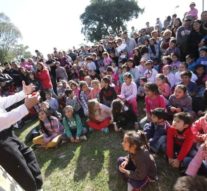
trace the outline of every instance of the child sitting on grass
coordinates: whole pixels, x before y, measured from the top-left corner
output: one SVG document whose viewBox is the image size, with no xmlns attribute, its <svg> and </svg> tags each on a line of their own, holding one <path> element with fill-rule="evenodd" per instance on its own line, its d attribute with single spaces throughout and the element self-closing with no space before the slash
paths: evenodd
<svg viewBox="0 0 207 191">
<path fill-rule="evenodd" d="M 65 117 L 63 118 L 64 134 L 68 140 L 69 139 L 72 143 L 76 142 L 77 143 L 81 141 L 79 140 L 87 140 L 87 137 L 85 136 L 86 130 L 83 126 L 80 118 L 78 114 L 74 114 L 74 110 L 73 107 L 68 105 L 68 106 L 65 107 L 64 110 Z"/>
<path fill-rule="evenodd" d="M 195 136 L 197 142 L 199 143 L 203 143 L 207 138 L 207 111 L 205 115 L 201 117 L 193 123 L 192 129 L 193 133 Z"/>
<path fill-rule="evenodd" d="M 48 102 L 50 107 L 51 108 L 56 111 L 60 110 L 59 109 L 59 104 L 56 98 L 52 97 L 52 93 L 47 91 L 46 94 L 46 102 Z"/>
<path fill-rule="evenodd" d="M 82 106 L 84 113 L 85 116 L 88 116 L 88 104 L 89 96 L 91 91 L 91 87 L 90 89 L 86 81 L 81 81 L 80 84 L 80 91 L 81 89 L 80 94 L 80 98 L 79 96 L 81 106 Z"/>
<path fill-rule="evenodd" d="M 73 90 L 75 96 L 79 99 L 80 93 L 80 88 L 78 83 L 73 80 L 70 80 L 69 83 L 70 88 Z"/>
<path fill-rule="evenodd" d="M 138 113 L 137 100 L 136 101 L 137 97 L 137 86 L 134 81 L 133 82 L 132 75 L 128 72 L 124 74 L 124 83 L 122 84 L 121 91 L 121 95 L 117 96 L 129 105 L 132 109 L 135 115 L 139 114 Z"/>
<path fill-rule="evenodd" d="M 181 61 L 179 60 L 179 56 L 175 53 L 171 53 L 171 55 L 172 63 L 170 65 L 172 69 L 172 70 L 174 73 L 178 71 L 179 65 L 180 67 Z"/>
<path fill-rule="evenodd" d="M 167 114 L 164 108 L 157 108 L 151 111 L 151 123 L 146 123 L 144 127 L 144 131 L 146 134 L 148 141 L 149 139 L 149 144 L 150 148 L 153 152 L 157 153 L 160 151 L 165 152 L 166 146 L 166 138 L 167 130 L 170 126 L 169 122 L 165 119 L 167 119 Z"/>
<path fill-rule="evenodd" d="M 145 97 L 145 93 L 144 86 L 147 82 L 147 78 L 145 77 L 141 77 L 139 80 L 139 85 L 137 90 L 137 94 L 138 100 L 139 98 L 142 99 Z"/>
<path fill-rule="evenodd" d="M 174 168 L 178 168 L 181 167 L 185 169 L 186 169 L 190 161 L 194 155 L 195 153 L 193 149 L 194 140 L 194 136 L 191 128 L 192 122 L 192 118 L 190 114 L 185 112 L 182 112 L 175 114 L 173 120 L 172 125 L 167 131 L 167 150 L 166 152 L 169 164 Z"/>
<path fill-rule="evenodd" d="M 145 64 L 146 70 L 144 73 L 144 76 L 147 78 L 148 82 L 155 83 L 156 77 L 157 73 L 158 74 L 157 70 L 153 68 L 153 61 L 151 60 L 147 60 Z"/>
<path fill-rule="evenodd" d="M 146 96 L 145 97 L 145 101 L 146 117 L 142 118 L 140 122 L 141 129 L 142 128 L 143 128 L 146 122 L 150 122 L 151 120 L 151 111 L 156 108 L 162 108 L 166 109 L 166 101 L 164 97 L 165 96 L 160 95 L 158 88 L 158 86 L 154 83 L 149 83 L 149 82 L 144 85 L 144 87 Z"/>
<path fill-rule="evenodd" d="M 101 103 L 109 107 L 110 107 L 113 100 L 117 98 L 117 95 L 115 90 L 113 86 L 112 88 L 110 85 L 110 80 L 106 75 L 102 80 L 101 82 L 102 88 L 99 94 L 100 103 Z"/>
<path fill-rule="evenodd" d="M 189 71 L 191 74 L 190 79 L 191 77 L 190 81 L 195 82 L 197 80 L 197 76 L 191 71 L 188 70 L 187 65 L 185 62 L 182 62 L 179 66 L 178 70 L 175 74 L 176 85 L 181 83 L 182 81 L 181 77 L 181 73 Z"/>
<path fill-rule="evenodd" d="M 156 83 L 158 87 L 160 94 L 162 95 L 167 99 L 169 96 L 171 92 L 171 88 L 169 83 L 167 77 L 164 76 L 164 74 L 157 74 L 156 79 Z"/>
<path fill-rule="evenodd" d="M 137 122 L 137 118 L 136 116 L 130 108 L 125 105 L 123 101 L 119 99 L 114 99 L 112 103 L 112 119 L 115 130 L 116 131 L 118 131 L 122 129 L 126 129 L 132 127 L 136 127 Z"/>
<path fill-rule="evenodd" d="M 65 90 L 65 105 L 67 106 L 69 105 L 73 107 L 74 111 L 74 112 L 78 114 L 82 117 L 84 116 L 84 113 L 79 101 L 76 95 L 74 95 L 74 91 L 70 89 L 69 90 Z"/>
<path fill-rule="evenodd" d="M 56 110 L 55 110 L 50 107 L 48 102 L 46 101 L 44 101 L 39 104 L 39 108 L 38 113 L 41 109 L 42 110 L 46 112 L 51 116 L 53 116 L 57 118 L 61 121 L 62 119 L 62 114 Z"/>
<path fill-rule="evenodd" d="M 197 152 L 195 156 L 191 161 L 186 171 L 186 174 L 190 176 L 196 176 L 197 174 L 198 173 L 203 175 L 206 176 L 207 172 L 207 162 L 206 164 L 207 160 L 207 138 L 205 138 L 205 142 L 200 146 L 198 151 Z"/>
<path fill-rule="evenodd" d="M 192 98 L 188 95 L 187 88 L 183 85 L 181 84 L 176 86 L 174 92 L 169 98 L 168 108 L 169 114 L 174 115 L 172 114 L 178 113 L 183 111 L 185 112 L 189 112 L 193 114 L 192 105 Z"/>
<path fill-rule="evenodd" d="M 196 83 L 191 81 L 192 74 L 191 71 L 185 71 L 181 73 L 181 84 L 185 85 L 187 88 L 188 92 L 191 97 L 195 97 L 198 91 L 198 89 Z"/>
<path fill-rule="evenodd" d="M 164 75 L 168 80 L 169 84 L 170 82 L 170 87 L 173 88 L 174 88 L 176 81 L 174 73 L 171 71 L 171 69 L 170 65 L 165 65 L 164 67 L 163 65 L 162 71 Z"/>
<path fill-rule="evenodd" d="M 101 89 L 100 86 L 100 81 L 97 79 L 95 79 L 91 81 L 92 89 L 89 95 L 89 99 L 99 99 L 99 94 Z"/>
<path fill-rule="evenodd" d="M 45 111 L 41 110 L 38 115 L 40 123 L 40 129 L 42 133 L 41 135 L 34 138 L 33 139 L 33 144 L 35 145 L 39 145 L 47 149 L 48 148 L 52 148 L 57 147 L 61 140 L 62 135 L 63 131 L 63 127 L 62 125 L 56 117 L 52 116 L 51 116 Z"/>
<path fill-rule="evenodd" d="M 156 180 L 156 176 L 157 172 L 155 161 L 154 162 L 153 156 L 151 156 L 148 150 L 149 149 L 146 138 L 144 132 L 140 131 L 136 132 L 129 132 L 125 133 L 122 144 L 124 150 L 129 153 L 128 156 L 124 157 L 119 157 L 118 160 L 118 168 L 124 179 L 127 180 L 128 186 L 128 187 L 127 191 L 139 190 L 145 186 L 151 181 Z"/>
<path fill-rule="evenodd" d="M 108 133 L 109 131 L 108 127 L 111 123 L 111 109 L 108 107 L 100 103 L 95 99 L 91 99 L 93 100 L 89 100 L 88 104 L 89 116 L 89 121 L 87 123 L 90 128 L 98 130 L 102 130 L 103 132 Z"/>
</svg>

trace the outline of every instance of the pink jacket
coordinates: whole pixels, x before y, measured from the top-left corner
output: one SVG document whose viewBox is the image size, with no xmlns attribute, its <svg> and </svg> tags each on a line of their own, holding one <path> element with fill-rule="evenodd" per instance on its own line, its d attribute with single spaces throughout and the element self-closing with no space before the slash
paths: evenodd
<svg viewBox="0 0 207 191">
<path fill-rule="evenodd" d="M 165 83 L 163 84 L 158 87 L 160 92 L 163 96 L 167 98 L 167 96 L 168 98 L 171 92 L 171 89 L 169 84 L 167 83 Z"/>
<path fill-rule="evenodd" d="M 94 88 L 90 91 L 89 95 L 89 99 L 99 98 L 97 97 L 99 97 L 100 89 L 94 89 Z"/>
<path fill-rule="evenodd" d="M 206 121 L 207 116 L 206 115 L 200 118 L 196 121 L 194 123 L 192 127 L 193 134 L 195 135 L 197 141 L 199 142 L 203 142 L 203 140 L 199 137 L 203 134 L 207 134 L 207 119 Z"/>
<path fill-rule="evenodd" d="M 206 160 L 207 162 L 207 151 L 204 144 L 202 144 L 199 149 L 198 151 L 190 163 L 186 171 L 186 174 L 192 176 L 196 176 L 198 171 L 201 166 L 203 160 Z"/>
<path fill-rule="evenodd" d="M 152 110 L 159 107 L 159 108 L 163 108 L 166 109 L 166 101 L 164 97 L 165 96 L 159 95 L 155 96 L 157 97 L 151 98 L 147 96 L 145 97 L 146 111 L 147 113 L 151 113 L 151 109 Z"/>
<path fill-rule="evenodd" d="M 103 62 L 105 67 L 111 64 L 112 63 L 112 59 L 109 57 L 105 58 L 104 57 Z"/>
<path fill-rule="evenodd" d="M 187 15 L 189 15 L 195 18 L 196 20 L 198 18 L 197 14 L 198 16 L 198 10 L 195 8 L 194 8 L 188 12 Z"/>
</svg>

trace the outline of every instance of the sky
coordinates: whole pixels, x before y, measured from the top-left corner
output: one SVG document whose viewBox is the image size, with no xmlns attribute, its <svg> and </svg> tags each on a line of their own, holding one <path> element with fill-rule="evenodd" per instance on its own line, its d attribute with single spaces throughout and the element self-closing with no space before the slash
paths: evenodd
<svg viewBox="0 0 207 191">
<path fill-rule="evenodd" d="M 18 27 L 21 32 L 22 36 L 21 42 L 29 47 L 32 54 L 36 48 L 45 54 L 51 52 L 55 46 L 60 50 L 67 50 L 73 46 L 77 47 L 81 44 L 86 44 L 84 37 L 81 33 L 81 26 L 80 16 L 85 10 L 86 6 L 90 4 L 90 0 L 0 0 L 0 12 L 2 12 L 9 16 L 12 22 Z M 188 11 L 191 0 L 138 0 L 138 3 L 141 8 L 145 8 L 144 13 L 137 18 L 139 19 L 134 19 L 127 24 L 129 29 L 133 26 L 137 29 L 145 26 L 146 21 L 149 21 L 153 27 L 158 16 L 163 22 L 166 16 L 176 13 L 182 18 L 184 12 Z M 200 14 L 202 10 L 202 0 L 195 0 L 196 6 Z M 204 0 L 205 4 L 205 10 L 207 10 L 207 2 Z"/>
</svg>

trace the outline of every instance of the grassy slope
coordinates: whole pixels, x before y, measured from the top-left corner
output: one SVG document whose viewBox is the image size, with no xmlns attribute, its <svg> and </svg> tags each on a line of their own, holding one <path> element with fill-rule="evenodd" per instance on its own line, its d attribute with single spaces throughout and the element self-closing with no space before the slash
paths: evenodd
<svg viewBox="0 0 207 191">
<path fill-rule="evenodd" d="M 57 190 L 60 191 L 126 191 L 126 183 L 117 175 L 116 168 L 116 159 L 120 156 L 126 155 L 121 148 L 122 135 L 112 132 L 110 134 L 106 135 L 101 132 L 93 132 L 85 143 L 77 144 L 65 144 L 60 147 L 61 148 L 44 151 L 46 150 L 35 150 L 44 178 L 44 190 L 49 191 Z M 158 169 L 159 181 L 149 186 L 144 190 L 149 191 L 168 191 L 172 190 L 172 186 L 174 183 L 178 174 L 175 170 L 169 168 L 163 157 L 155 156 L 157 161 Z M 35 124 L 31 124 L 25 130 L 19 133 L 20 138 L 23 140 L 25 135 Z"/>
</svg>

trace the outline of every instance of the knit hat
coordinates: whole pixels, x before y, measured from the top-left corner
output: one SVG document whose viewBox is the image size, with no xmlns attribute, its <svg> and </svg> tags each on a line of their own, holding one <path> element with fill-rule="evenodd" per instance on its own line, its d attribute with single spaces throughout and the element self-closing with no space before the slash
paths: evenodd
<svg viewBox="0 0 207 191">
<path fill-rule="evenodd" d="M 207 46 L 204 46 L 200 48 L 199 47 L 199 51 L 203 51 L 207 52 Z"/>
</svg>

